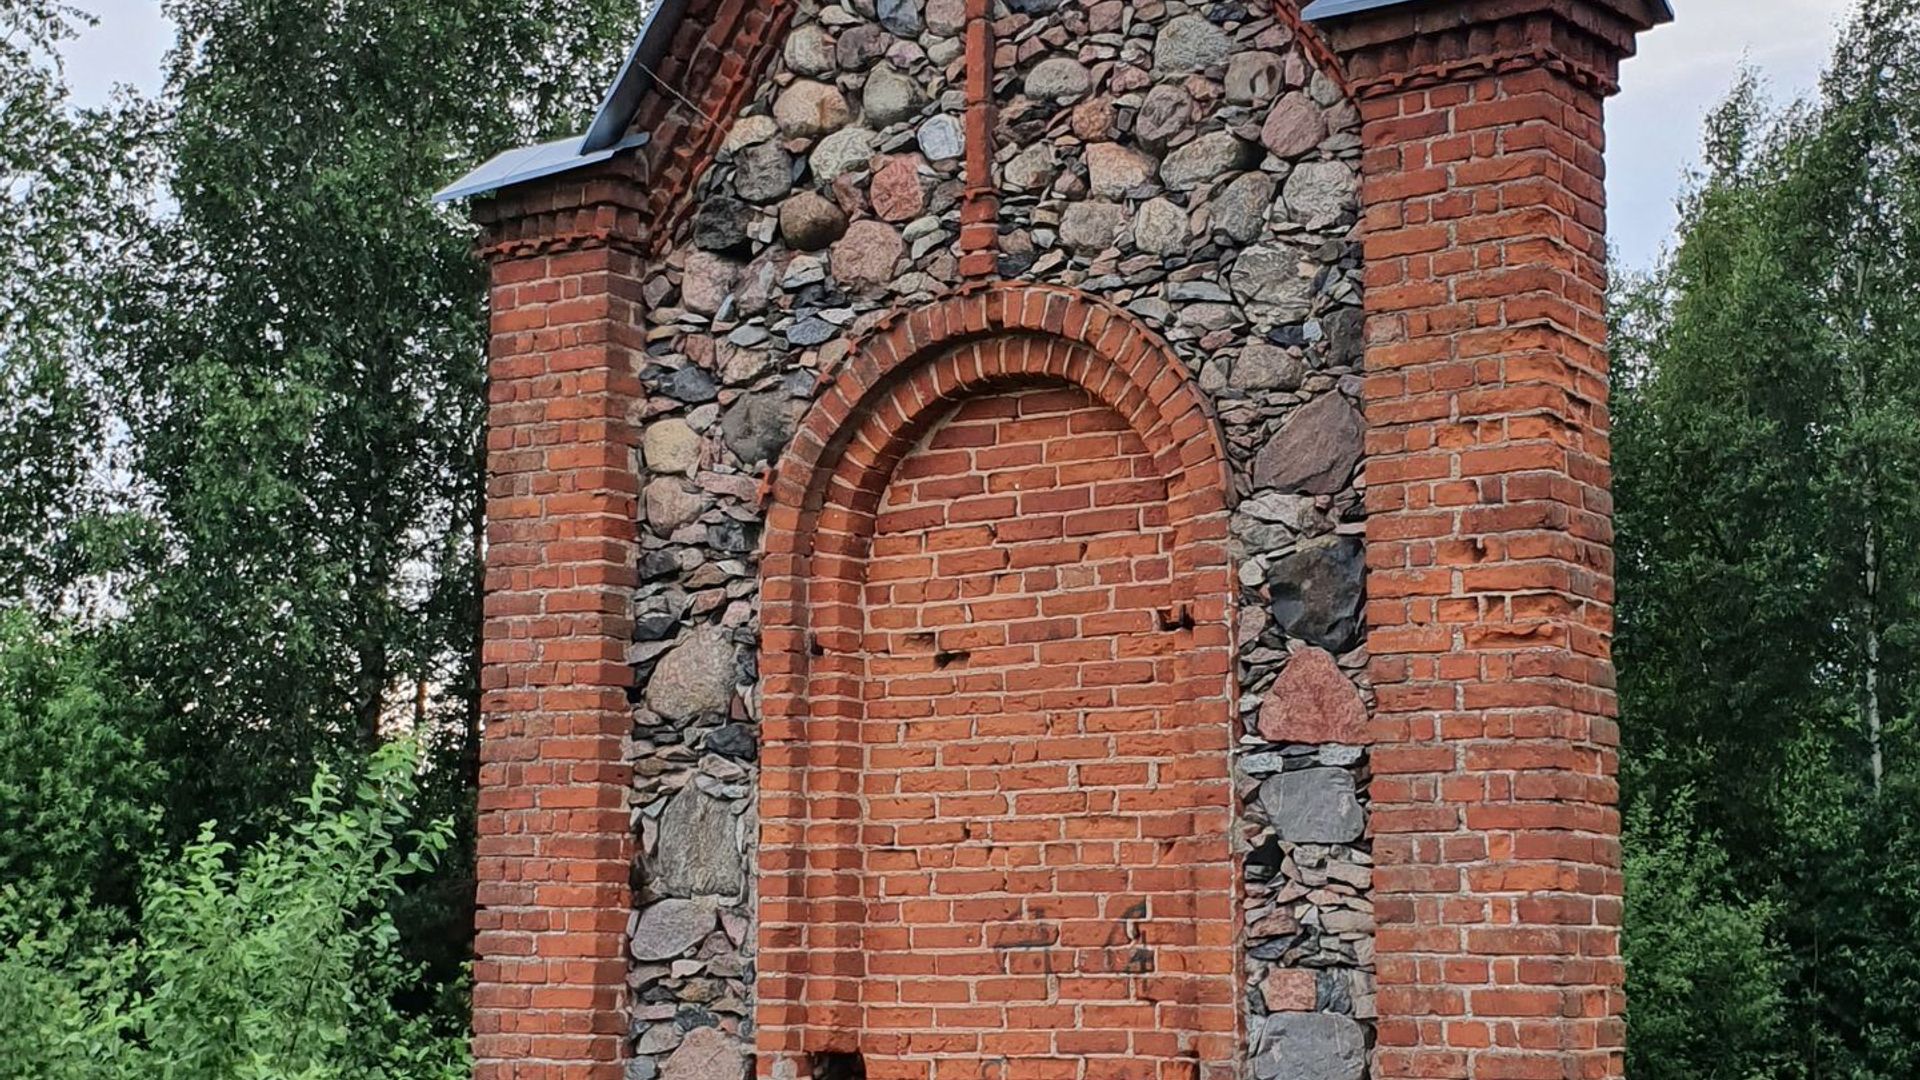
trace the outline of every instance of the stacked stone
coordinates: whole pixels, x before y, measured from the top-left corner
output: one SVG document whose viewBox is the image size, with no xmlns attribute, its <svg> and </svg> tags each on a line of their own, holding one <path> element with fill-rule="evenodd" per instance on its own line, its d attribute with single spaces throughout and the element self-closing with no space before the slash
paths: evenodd
<svg viewBox="0 0 1920 1080">
<path fill-rule="evenodd" d="M 1235 463 L 1234 545 L 1241 572 L 1244 834 L 1247 850 L 1247 1004 L 1255 1075 L 1354 1080 L 1364 1074 L 1372 991 L 1365 788 L 1359 461 L 1360 267 L 1355 237 L 1359 118 L 1338 87 L 1314 69 L 1286 22 L 1248 5 L 1066 0 L 1002 0 L 995 6 L 996 178 L 1002 193 L 1001 276 L 1075 285 L 1120 304 L 1164 335 L 1213 399 Z M 643 851 L 634 939 L 633 1078 L 737 1079 L 751 1035 L 759 480 L 853 340 L 887 315 L 957 287 L 964 128 L 963 0 L 802 2 L 782 52 L 697 191 L 698 212 L 645 285 L 648 342 L 642 583 L 636 595 L 635 821 Z"/>
</svg>

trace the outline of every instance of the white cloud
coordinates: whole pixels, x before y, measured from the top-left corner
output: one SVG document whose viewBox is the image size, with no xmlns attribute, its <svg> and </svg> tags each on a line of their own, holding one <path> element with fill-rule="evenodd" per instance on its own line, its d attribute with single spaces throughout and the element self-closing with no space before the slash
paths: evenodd
<svg viewBox="0 0 1920 1080">
<path fill-rule="evenodd" d="M 125 83 L 151 95 L 160 89 L 162 60 L 173 39 L 173 27 L 162 13 L 159 0 L 78 0 L 77 5 L 97 16 L 97 26 L 85 29 L 64 47 L 68 79 L 77 102 L 90 106 L 104 103 L 114 86 Z"/>
<path fill-rule="evenodd" d="M 1628 267 L 1648 267 L 1676 224 L 1674 205 L 1685 169 L 1696 160 L 1703 117 L 1728 91 L 1743 63 L 1765 74 L 1777 97 L 1797 96 L 1813 89 L 1853 0 L 1676 0 L 1677 21 L 1641 36 L 1639 56 L 1624 65 L 1621 94 L 1608 106 L 1610 233 Z"/>
</svg>

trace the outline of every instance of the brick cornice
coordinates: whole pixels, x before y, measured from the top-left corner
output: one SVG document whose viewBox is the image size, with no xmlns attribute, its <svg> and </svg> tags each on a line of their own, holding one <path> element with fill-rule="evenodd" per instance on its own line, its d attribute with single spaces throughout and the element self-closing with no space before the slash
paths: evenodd
<svg viewBox="0 0 1920 1080">
<path fill-rule="evenodd" d="M 1549 70 L 1586 89 L 1605 95 L 1618 91 L 1618 63 L 1634 53 L 1636 35 L 1657 22 L 1650 0 L 1442 0 L 1431 3 L 1385 9 L 1324 24 L 1328 42 L 1341 58 L 1351 92 L 1364 99 L 1421 87 L 1533 69 Z"/>
<path fill-rule="evenodd" d="M 635 153 L 626 153 L 604 163 L 586 169 L 520 184 L 474 203 L 471 215 L 483 230 L 478 253 L 487 260 L 521 258 L 608 247 L 635 252 L 641 251 L 650 235 L 654 212 L 648 205 L 648 163 Z"/>
</svg>

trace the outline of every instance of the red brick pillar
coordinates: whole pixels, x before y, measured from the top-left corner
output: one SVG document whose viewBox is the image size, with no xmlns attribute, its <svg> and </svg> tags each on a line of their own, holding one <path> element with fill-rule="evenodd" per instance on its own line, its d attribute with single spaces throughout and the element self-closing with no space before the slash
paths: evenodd
<svg viewBox="0 0 1920 1080">
<path fill-rule="evenodd" d="M 1611 662 L 1612 572 L 1608 441 L 1602 104 L 1637 33 L 1661 17 L 1652 0 L 1432 0 L 1387 6 L 1324 24 L 1363 109 L 1367 348 L 1369 637 L 1378 696 L 1371 823 L 1377 840 L 1378 1078 L 1564 1080 L 1621 1076 L 1623 1035 L 1616 713 Z"/>
<path fill-rule="evenodd" d="M 514 189 L 481 206 L 492 276 L 482 745 L 474 1018 L 475 1077 L 523 1080 L 619 1080 L 624 1032 L 625 937 L 631 856 L 623 741 L 631 724 L 627 690 L 634 676 L 625 659 L 637 554 L 636 359 L 642 351 L 637 217 L 626 200 L 640 197 L 633 180 L 578 175 Z"/>
</svg>

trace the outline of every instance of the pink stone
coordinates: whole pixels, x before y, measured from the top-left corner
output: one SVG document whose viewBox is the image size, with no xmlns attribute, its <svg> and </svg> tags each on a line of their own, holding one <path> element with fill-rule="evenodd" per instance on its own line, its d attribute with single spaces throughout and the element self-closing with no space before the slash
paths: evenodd
<svg viewBox="0 0 1920 1080">
<path fill-rule="evenodd" d="M 1071 127 L 1076 136 L 1088 142 L 1096 142 L 1109 139 L 1115 129 L 1116 111 L 1111 99 L 1103 96 L 1086 101 L 1076 106 L 1071 115 Z"/>
<path fill-rule="evenodd" d="M 1121 65 L 1115 68 L 1109 84 L 1109 89 L 1115 93 L 1125 93 L 1135 90 L 1143 89 L 1153 83 L 1150 73 L 1139 67 L 1131 65 Z"/>
<path fill-rule="evenodd" d="M 1366 707 L 1358 690 L 1338 667 L 1333 657 L 1323 649 L 1307 648 L 1294 653 L 1262 705 L 1257 724 L 1260 736 L 1270 742 L 1364 744 L 1369 742 Z"/>
<path fill-rule="evenodd" d="M 1317 980 L 1313 972 L 1307 970 L 1275 968 L 1262 981 L 1262 995 L 1270 1012 L 1306 1012 L 1315 1010 L 1318 1004 Z"/>
<path fill-rule="evenodd" d="M 1306 95 L 1297 92 L 1286 95 L 1270 111 L 1263 125 L 1261 139 L 1267 149 L 1279 157 L 1292 158 L 1312 150 L 1327 136 L 1328 130 L 1324 114 Z"/>
<path fill-rule="evenodd" d="M 908 221 L 920 215 L 926 207 L 926 196 L 920 180 L 917 156 L 911 155 L 890 156 L 875 172 L 871 180 L 870 199 L 875 213 L 884 220 L 895 222 Z"/>
<path fill-rule="evenodd" d="M 868 219 L 853 223 L 843 238 L 832 246 L 830 260 L 833 277 L 848 286 L 857 290 L 884 286 L 893 280 L 899 263 L 905 254 L 905 245 L 899 233 L 891 226 L 879 221 Z"/>
</svg>

